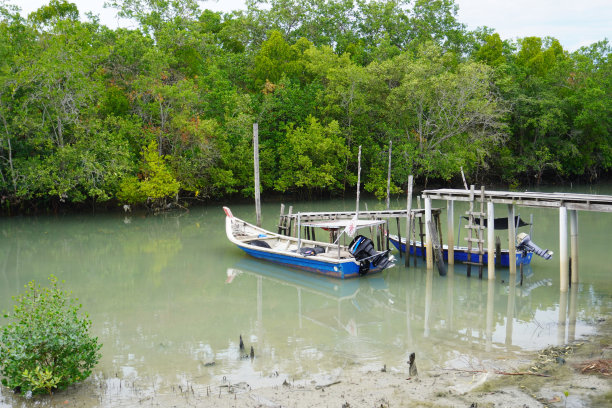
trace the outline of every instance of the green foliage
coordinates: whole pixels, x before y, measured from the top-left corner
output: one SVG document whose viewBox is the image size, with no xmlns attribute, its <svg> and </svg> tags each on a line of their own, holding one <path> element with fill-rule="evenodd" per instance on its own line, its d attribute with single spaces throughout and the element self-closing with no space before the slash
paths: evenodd
<svg viewBox="0 0 612 408">
<path fill-rule="evenodd" d="M 283 192 L 291 189 L 304 188 L 308 190 L 338 188 L 340 184 L 337 176 L 342 173 L 342 166 L 348 154 L 348 150 L 344 145 L 341 137 L 338 123 L 334 121 L 323 127 L 313 116 L 306 119 L 306 126 L 295 128 L 288 126 L 285 143 L 281 148 L 281 161 L 280 166 L 281 176 L 274 185 L 276 189 Z"/>
<path fill-rule="evenodd" d="M 124 179 L 121 184 L 121 190 L 118 194 L 118 197 L 125 202 L 138 204 L 146 202 L 151 204 L 155 208 L 164 208 L 167 199 L 173 197 L 178 193 L 180 186 L 180 182 L 175 179 L 167 165 L 165 157 L 159 155 L 157 142 L 152 140 L 143 152 L 142 170 L 140 174 L 140 179 L 133 177 L 129 177 Z"/>
<path fill-rule="evenodd" d="M 14 298 L 16 303 L 12 313 L 5 314 L 5 318 L 9 319 L 9 323 L 1 328 L 0 337 L 0 373 L 3 377 L 2 384 L 22 392 L 31 391 L 35 393 L 46 392 L 50 393 L 86 379 L 100 358 L 99 351 L 101 347 L 95 337 L 91 337 L 89 333 L 91 322 L 88 317 L 78 315 L 82 305 L 77 303 L 78 299 L 70 298 L 69 294 L 61 289 L 55 276 L 50 275 L 50 287 L 42 287 L 33 281 L 25 285 L 25 292 Z"/>
<path fill-rule="evenodd" d="M 457 6 L 453 0 L 248 0 L 247 10 L 224 13 L 202 10 L 196 0 L 112 0 L 109 5 L 139 24 L 136 29 L 102 27 L 95 19 L 81 23 L 77 6 L 65 0 L 54 0 L 24 19 L 10 3 L 0 3 L 0 197 L 4 208 L 32 204 L 61 205 L 109 201 L 165 206 L 168 198 L 203 197 L 219 198 L 234 193 L 253 195 L 252 125 L 259 123 L 261 183 L 263 190 L 338 192 L 355 185 L 357 147 L 361 146 L 365 188 L 380 196 L 386 189 L 386 145 L 393 140 L 392 185 L 399 189 L 411 174 L 424 179 L 448 180 L 457 177 L 462 167 L 469 177 L 500 180 L 514 184 L 562 177 L 594 180 L 612 169 L 612 67 L 609 42 L 602 41 L 569 54 L 554 37 L 527 37 L 512 41 L 485 27 L 470 32 L 457 19 Z M 327 148 L 320 134 L 332 135 L 332 145 L 344 147 L 327 162 L 314 151 L 292 151 L 298 135 Z M 296 159 L 304 161 L 301 173 L 287 174 Z"/>
</svg>

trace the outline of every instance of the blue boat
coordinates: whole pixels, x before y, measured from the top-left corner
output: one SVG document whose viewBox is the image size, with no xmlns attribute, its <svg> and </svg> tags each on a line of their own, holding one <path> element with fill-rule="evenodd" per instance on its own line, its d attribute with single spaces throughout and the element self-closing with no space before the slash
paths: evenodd
<svg viewBox="0 0 612 408">
<path fill-rule="evenodd" d="M 468 256 L 470 254 L 469 261 L 475 263 L 479 262 L 479 255 L 475 253 L 468 254 L 468 248 L 466 247 L 454 246 L 454 260 L 458 262 L 468 262 Z M 532 258 L 533 252 L 525 252 L 516 250 L 516 261 L 515 262 L 517 266 L 522 264 L 526 265 L 530 264 Z M 425 244 L 421 245 L 421 241 L 411 242 L 410 247 L 410 254 L 414 256 L 416 246 L 416 256 L 421 257 L 426 255 Z M 389 240 L 397 249 L 403 253 L 406 251 L 406 241 L 403 237 L 400 244 L 398 237 L 394 235 L 390 235 Z M 509 252 L 506 248 L 501 251 L 501 266 L 507 267 L 510 265 L 509 256 Z M 443 245 L 442 251 L 444 261 L 448 261 L 448 245 Z M 485 266 L 488 261 L 488 252 L 485 247 L 482 261 Z"/>
<path fill-rule="evenodd" d="M 370 239 L 358 234 L 348 246 L 337 243 L 329 243 L 287 236 L 271 232 L 242 220 L 234 216 L 229 208 L 224 207 L 226 218 L 226 233 L 229 240 L 252 257 L 288 266 L 331 277 L 343 279 L 352 278 L 379 272 L 394 265 L 394 259 L 389 251 L 376 251 Z M 339 220 L 325 223 L 317 223 L 317 227 L 332 229 L 354 230 L 358 228 L 375 226 L 385 221 L 372 220 Z"/>
</svg>

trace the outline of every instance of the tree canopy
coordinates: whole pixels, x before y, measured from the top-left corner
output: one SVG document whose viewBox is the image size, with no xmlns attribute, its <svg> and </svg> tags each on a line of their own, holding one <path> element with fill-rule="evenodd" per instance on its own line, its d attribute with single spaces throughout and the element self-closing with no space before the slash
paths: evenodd
<svg viewBox="0 0 612 408">
<path fill-rule="evenodd" d="M 220 198 L 235 194 L 253 195 L 252 123 L 259 122 L 261 182 L 264 193 L 340 194 L 355 185 L 358 147 L 362 145 L 365 189 L 377 193 L 385 190 L 389 140 L 393 143 L 392 186 L 398 192 L 412 173 L 420 180 L 445 182 L 458 177 L 462 168 L 470 179 L 514 185 L 560 179 L 597 180 L 612 169 L 612 67 L 607 39 L 570 53 L 553 37 L 527 37 L 509 41 L 487 27 L 470 32 L 457 18 L 457 6 L 453 0 L 247 0 L 247 9 L 224 13 L 201 9 L 197 0 L 111 0 L 106 4 L 137 24 L 134 29 L 104 27 L 91 14 L 83 19 L 76 6 L 66 0 L 54 0 L 26 17 L 6 1 L 0 2 L 0 196 L 3 209 L 58 206 L 64 203 L 124 203 L 166 205 L 169 200 Z"/>
</svg>

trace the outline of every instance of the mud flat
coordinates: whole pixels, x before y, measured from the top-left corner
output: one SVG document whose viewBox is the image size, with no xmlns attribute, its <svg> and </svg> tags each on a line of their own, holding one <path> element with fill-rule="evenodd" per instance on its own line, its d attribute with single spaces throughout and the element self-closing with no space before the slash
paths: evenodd
<svg viewBox="0 0 612 408">
<path fill-rule="evenodd" d="M 548 347 L 540 351 L 483 361 L 473 361 L 460 367 L 439 367 L 419 369 L 418 375 L 411 375 L 408 364 L 398 367 L 367 367 L 356 365 L 336 370 L 333 374 L 324 376 L 315 375 L 297 379 L 287 374 L 273 373 L 252 384 L 221 378 L 214 384 L 184 383 L 168 386 L 146 384 L 140 379 L 131 381 L 109 378 L 94 377 L 84 383 L 52 396 L 38 396 L 28 399 L 15 395 L 4 387 L 0 392 L 0 407 L 231 407 L 403 407 L 575 407 L 612 406 L 612 319 L 599 319 L 598 334 L 564 346 Z"/>
</svg>

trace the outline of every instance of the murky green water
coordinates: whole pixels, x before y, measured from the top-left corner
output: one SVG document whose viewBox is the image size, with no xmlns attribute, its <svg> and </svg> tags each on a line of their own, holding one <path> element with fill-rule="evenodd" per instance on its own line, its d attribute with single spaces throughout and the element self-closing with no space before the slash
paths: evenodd
<svg viewBox="0 0 612 408">
<path fill-rule="evenodd" d="M 29 280 L 44 282 L 49 274 L 56 274 L 80 300 L 93 321 L 93 331 L 103 344 L 101 361 L 86 384 L 68 394 L 86 405 L 129 406 L 148 394 L 183 387 L 205 387 L 224 378 L 234 383 L 245 381 L 253 386 L 264 385 L 279 374 L 298 379 L 325 375 L 354 364 L 378 369 L 384 365 L 405 371 L 408 355 L 416 350 L 420 369 L 443 366 L 461 366 L 476 361 L 564 343 L 596 331 L 598 319 L 612 312 L 612 293 L 610 239 L 612 214 L 579 213 L 580 284 L 565 295 L 559 294 L 559 259 L 548 261 L 534 257 L 522 287 L 509 277 L 506 269 L 498 270 L 494 283 L 473 276 L 467 279 L 464 266 L 458 265 L 444 278 L 435 271 L 427 272 L 421 259 L 417 268 L 404 268 L 402 259 L 397 266 L 378 275 L 347 281 L 329 279 L 251 259 L 229 243 L 225 236 L 223 212 L 220 205 L 160 216 L 109 214 L 0 219 L 0 309 L 9 309 L 12 295 L 18 294 Z M 534 215 L 533 239 L 539 246 L 558 252 L 558 211 L 518 208 L 524 220 Z M 354 201 L 288 203 L 300 211 L 354 209 Z M 263 226 L 274 230 L 278 221 L 279 203 L 263 205 Z M 0 406 L 31 405 L 4 388 L 0 393 Z M 234 215 L 253 222 L 254 206 L 233 205 Z M 248 350 L 253 345 L 255 360 L 243 359 L 238 348 L 239 335 L 243 336 Z M 395 208 L 405 207 L 405 198 L 398 198 L 391 204 Z M 369 209 L 383 209 L 384 204 L 368 200 Z M 457 202 L 455 220 L 467 208 Z M 504 216 L 505 207 L 500 206 L 495 215 Z M 432 203 L 445 209 L 444 202 Z M 502 244 L 508 234 L 502 231 Z M 44 405 L 53 402 L 37 400 Z"/>
</svg>

